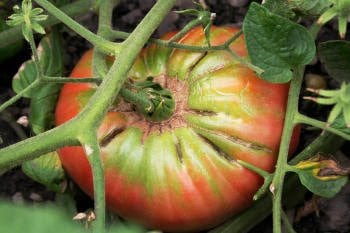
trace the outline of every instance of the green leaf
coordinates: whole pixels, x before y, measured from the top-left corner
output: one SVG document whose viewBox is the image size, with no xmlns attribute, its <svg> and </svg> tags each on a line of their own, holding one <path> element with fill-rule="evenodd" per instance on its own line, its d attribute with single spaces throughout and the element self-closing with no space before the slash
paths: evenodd
<svg viewBox="0 0 350 233">
<path fill-rule="evenodd" d="M 295 14 L 292 10 L 292 8 L 288 1 L 284 0 L 266 0 L 263 6 L 270 10 L 272 12 L 281 16 L 288 18 L 292 18 L 296 15 Z"/>
<path fill-rule="evenodd" d="M 321 14 L 330 7 L 331 4 L 329 0 L 289 0 L 290 4 L 293 6 L 294 10 L 295 10 L 305 15 L 311 15 L 316 16 Z"/>
<path fill-rule="evenodd" d="M 331 125 L 331 127 L 343 132 L 344 133 L 350 135 L 350 129 L 347 125 L 345 121 L 344 113 L 340 115 L 339 115 Z M 346 110 L 348 110 L 347 108 Z"/>
<path fill-rule="evenodd" d="M 298 174 L 298 175 L 302 184 L 310 191 L 315 194 L 320 196 L 330 198 L 336 195 L 347 182 L 348 178 L 346 177 L 342 177 L 338 179 L 334 180 L 332 180 L 324 181 L 317 178 L 312 174 L 312 170 L 302 170 L 296 173 Z"/>
<path fill-rule="evenodd" d="M 37 182 L 42 184 L 46 186 L 50 189 L 56 192 L 62 192 L 64 188 L 65 173 L 63 169 L 57 152 L 52 152 L 41 156 L 33 160 L 28 161 L 22 164 L 22 169 L 25 174 Z"/>
<path fill-rule="evenodd" d="M 313 58 L 315 54 L 315 46 L 312 37 L 304 27 L 271 12 L 264 7 L 258 4 L 253 2 L 250 6 L 243 23 L 243 29 L 246 41 L 248 52 L 252 63 L 260 68 L 264 69 L 264 73 L 262 74 L 262 78 L 270 82 L 281 83 L 287 82 L 292 79 L 292 69 L 297 66 L 308 64 Z"/>
<path fill-rule="evenodd" d="M 52 127 L 54 118 L 54 113 L 55 105 L 61 85 L 56 83 L 44 83 L 37 88 L 33 89 L 25 94 L 24 96 L 31 99 L 31 109 L 29 119 L 34 133 L 38 134 Z M 53 29 L 52 33 L 44 37 L 39 44 L 38 48 L 40 64 L 44 74 L 48 76 L 61 76 L 63 69 L 63 58 L 61 40 L 59 33 Z M 31 59 L 22 64 L 22 66 L 14 77 L 12 84 L 14 92 L 18 93 L 21 91 L 33 82 L 34 82 L 37 77 L 37 73 L 35 64 Z"/>
<path fill-rule="evenodd" d="M 62 233 L 82 233 L 86 232 L 79 224 L 71 220 L 71 217 L 69 217 L 62 211 L 60 209 L 50 205 L 48 206 L 34 206 L 16 205 L 2 202 L 0 205 L 0 232 L 13 233 L 45 233 L 49 232 Z"/>
<path fill-rule="evenodd" d="M 321 61 L 324 65 L 329 75 L 341 82 L 343 81 L 350 82 L 350 41 L 345 41 L 330 41 L 322 43 L 318 46 L 318 49 Z"/>
<path fill-rule="evenodd" d="M 309 159 L 302 161 L 292 167 L 292 171 L 298 174 L 300 180 L 303 185 L 310 191 L 317 195 L 324 197 L 330 198 L 336 195 L 347 182 L 348 178 L 347 176 L 336 174 L 336 172 L 342 171 L 335 161 L 329 158 L 326 158 L 322 155 L 317 155 Z M 331 175 L 321 175 L 322 172 L 326 171 L 326 170 L 335 172 Z"/>
</svg>

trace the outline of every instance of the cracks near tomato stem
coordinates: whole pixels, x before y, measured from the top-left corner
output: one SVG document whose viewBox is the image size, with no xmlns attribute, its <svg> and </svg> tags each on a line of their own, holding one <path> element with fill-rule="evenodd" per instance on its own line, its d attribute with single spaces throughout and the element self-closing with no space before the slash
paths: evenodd
<svg viewBox="0 0 350 233">
<path fill-rule="evenodd" d="M 167 89 L 172 93 L 175 100 L 175 110 L 173 114 L 170 119 L 159 122 L 154 122 L 147 120 L 144 116 L 137 112 L 132 104 L 128 103 L 123 100 L 120 101 L 118 105 L 113 111 L 120 112 L 124 114 L 127 121 L 125 128 L 131 127 L 135 127 L 140 129 L 143 133 L 142 139 L 143 143 L 147 137 L 151 134 L 160 134 L 166 131 L 172 131 L 177 128 L 184 127 L 188 127 L 185 118 L 185 114 L 191 111 L 187 106 L 188 94 L 188 85 L 186 81 L 178 80 L 177 78 L 169 77 L 165 75 L 161 75 L 156 77 L 155 77 L 153 81 L 159 83 L 163 87 Z"/>
<path fill-rule="evenodd" d="M 205 129 L 194 125 L 190 125 L 197 133 L 199 135 L 202 137 L 206 138 L 205 136 L 200 133 L 200 131 L 202 131 L 204 135 L 205 133 L 212 134 L 213 134 L 229 141 L 236 144 L 251 150 L 258 151 L 264 151 L 267 153 L 272 153 L 273 151 L 267 147 L 266 146 L 257 144 L 252 142 L 248 142 L 247 140 L 237 137 L 225 134 L 226 133 Z"/>
<path fill-rule="evenodd" d="M 216 145 L 211 141 L 202 135 L 198 134 L 197 134 L 202 140 L 210 146 L 217 152 L 220 157 L 224 159 L 230 163 L 236 162 L 236 159 L 233 157 L 229 155 Z"/>
<path fill-rule="evenodd" d="M 105 147 L 106 146 L 116 137 L 126 129 L 123 127 L 121 128 L 115 128 L 105 136 L 102 139 L 99 144 L 100 144 L 101 147 Z"/>
<path fill-rule="evenodd" d="M 179 158 L 180 163 L 183 163 L 183 155 L 180 143 L 178 140 L 175 142 L 176 153 L 178 160 Z"/>
</svg>

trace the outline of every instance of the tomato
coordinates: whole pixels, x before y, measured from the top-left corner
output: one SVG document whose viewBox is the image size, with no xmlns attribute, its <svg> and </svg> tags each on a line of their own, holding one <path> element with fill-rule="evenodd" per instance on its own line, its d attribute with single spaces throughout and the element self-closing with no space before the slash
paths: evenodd
<svg viewBox="0 0 350 233">
<path fill-rule="evenodd" d="M 130 80 L 136 84 L 150 76 L 155 77 L 155 81 L 172 92 L 176 106 L 172 118 L 159 122 L 151 122 L 134 110 L 134 107 L 119 98 L 104 119 L 98 133 L 105 173 L 107 206 L 121 216 L 140 223 L 150 228 L 166 231 L 198 231 L 213 227 L 249 206 L 255 193 L 262 184 L 262 178 L 253 172 L 239 165 L 236 160 L 243 160 L 268 171 L 272 171 L 276 162 L 284 118 L 289 84 L 271 84 L 257 77 L 254 72 L 243 66 L 228 53 L 223 51 L 193 52 L 150 45 L 141 52 L 130 72 Z M 77 83 L 64 84 L 56 109 L 56 124 L 62 124 L 78 114 L 96 88 L 95 84 Z M 81 147 L 66 147 L 58 150 L 65 169 L 78 185 L 92 197 L 93 189 L 91 170 Z M 71 78 L 91 77 L 91 65 L 92 51 L 87 51 L 71 73 Z M 239 30 L 231 27 L 217 27 L 213 26 L 211 30 L 211 45 L 220 45 Z M 199 27 L 193 29 L 182 38 L 179 43 L 194 45 L 206 45 L 203 30 Z M 242 36 L 229 47 L 241 56 L 247 56 L 244 40 Z"/>
</svg>

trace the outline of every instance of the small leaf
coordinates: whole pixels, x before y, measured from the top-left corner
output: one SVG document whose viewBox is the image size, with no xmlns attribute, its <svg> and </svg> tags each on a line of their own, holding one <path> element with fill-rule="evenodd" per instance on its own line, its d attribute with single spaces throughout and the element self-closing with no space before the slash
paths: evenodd
<svg viewBox="0 0 350 233">
<path fill-rule="evenodd" d="M 346 183 L 348 179 L 347 176 L 339 175 L 326 175 L 321 173 L 329 170 L 335 171 L 340 169 L 334 169 L 336 164 L 333 160 L 324 158 L 323 156 L 318 155 L 307 160 L 299 162 L 299 163 L 293 166 L 293 171 L 297 173 L 299 177 L 302 184 L 309 190 L 315 194 L 324 197 L 330 198 L 337 194 Z"/>
<path fill-rule="evenodd" d="M 330 41 L 322 43 L 318 46 L 318 49 L 321 61 L 324 65 L 329 75 L 341 82 L 344 81 L 350 82 L 350 41 L 345 41 Z"/>
<path fill-rule="evenodd" d="M 22 164 L 22 169 L 25 174 L 37 182 L 42 184 L 46 186 L 50 189 L 56 192 L 60 192 L 64 191 L 64 185 L 65 175 L 59 158 L 57 152 L 52 152 L 41 156 L 33 160 L 28 161 Z"/>
<path fill-rule="evenodd" d="M 37 73 L 36 69 L 35 64 L 32 60 L 27 60 L 29 61 L 24 62 L 19 69 L 19 70 L 15 75 L 12 82 L 12 89 L 17 93 L 21 92 L 24 89 L 32 83 L 37 77 Z M 27 91 L 24 95 L 24 97 L 30 98 L 30 97 L 35 95 L 36 90 L 31 90 L 33 91 Z"/>
<path fill-rule="evenodd" d="M 30 34 L 33 32 L 30 30 L 31 29 L 27 27 L 26 24 L 22 24 L 22 33 L 25 39 L 25 40 L 29 42 L 30 40 Z"/>
<path fill-rule="evenodd" d="M 281 83 L 287 82 L 292 79 L 292 69 L 297 66 L 308 64 L 313 58 L 315 54 L 315 47 L 314 42 L 310 34 L 304 27 L 278 15 L 269 12 L 265 7 L 253 2 L 250 6 L 243 23 L 243 29 L 246 41 L 248 52 L 252 63 L 260 68 L 264 69 L 264 73 L 262 74 L 262 78 L 270 82 Z"/>
<path fill-rule="evenodd" d="M 35 22 L 33 22 L 32 27 L 32 29 L 36 32 L 41 34 L 45 34 L 45 31 L 43 27 L 39 24 Z"/>
</svg>

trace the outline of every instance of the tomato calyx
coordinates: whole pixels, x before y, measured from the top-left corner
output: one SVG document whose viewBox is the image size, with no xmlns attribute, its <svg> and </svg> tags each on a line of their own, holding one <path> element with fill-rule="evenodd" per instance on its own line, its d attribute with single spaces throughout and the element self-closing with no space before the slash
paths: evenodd
<svg viewBox="0 0 350 233">
<path fill-rule="evenodd" d="M 143 115 L 147 120 L 154 122 L 159 122 L 170 119 L 173 114 L 175 109 L 175 101 L 171 92 L 167 89 L 161 86 L 159 83 L 153 82 L 153 77 L 149 77 L 144 81 L 138 82 L 133 84 L 128 82 L 128 86 L 132 88 L 128 89 L 122 89 L 121 94 L 125 100 L 135 105 L 137 111 Z"/>
<path fill-rule="evenodd" d="M 165 75 L 160 75 L 154 78 L 150 77 L 142 81 L 138 81 L 134 82 L 129 80 L 120 91 L 120 99 L 117 106 L 113 111 L 120 112 L 128 119 L 125 127 L 137 127 L 142 129 L 144 139 L 149 135 L 153 133 L 161 133 L 167 131 L 171 131 L 176 128 L 187 126 L 185 115 L 192 111 L 187 107 L 188 95 L 188 86 L 186 82 L 178 79 L 169 77 Z"/>
</svg>

